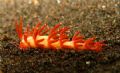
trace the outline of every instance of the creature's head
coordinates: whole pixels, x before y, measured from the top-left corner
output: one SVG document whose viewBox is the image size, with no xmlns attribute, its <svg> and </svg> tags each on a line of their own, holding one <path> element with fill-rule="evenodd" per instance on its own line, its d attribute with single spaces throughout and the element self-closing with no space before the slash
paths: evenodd
<svg viewBox="0 0 120 73">
<path fill-rule="evenodd" d="M 18 24 L 17 20 L 15 24 L 16 24 L 16 31 L 18 36 L 20 40 L 21 41 L 19 46 L 21 50 L 28 48 L 28 46 L 24 39 L 22 32 L 23 23 L 22 18 L 21 16 L 20 20 L 20 24 Z"/>
<path fill-rule="evenodd" d="M 30 46 L 34 47 L 35 46 L 35 42 L 33 41 L 36 39 L 32 39 L 34 38 L 30 36 L 27 34 L 31 32 L 27 31 L 29 30 L 29 26 L 27 27 L 25 32 L 23 33 L 22 34 L 22 29 L 23 25 L 22 16 L 20 19 L 20 24 L 18 24 L 17 20 L 16 23 L 16 31 L 20 40 L 20 46 L 19 44 L 20 49 L 24 50 L 30 47 Z M 29 43 L 30 43 L 30 44 L 29 45 Z"/>
<path fill-rule="evenodd" d="M 26 49 L 30 47 L 35 48 L 37 47 L 35 43 L 35 39 L 31 36 L 29 36 L 25 37 L 25 34 L 21 40 L 19 47 L 22 49 Z"/>
<path fill-rule="evenodd" d="M 23 39 L 21 39 L 19 46 L 21 50 L 24 50 L 28 48 L 29 46 L 27 42 Z"/>
</svg>

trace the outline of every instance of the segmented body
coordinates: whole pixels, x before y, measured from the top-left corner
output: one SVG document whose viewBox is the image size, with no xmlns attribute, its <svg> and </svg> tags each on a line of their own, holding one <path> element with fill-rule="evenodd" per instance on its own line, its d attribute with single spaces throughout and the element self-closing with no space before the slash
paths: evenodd
<svg viewBox="0 0 120 73">
<path fill-rule="evenodd" d="M 104 45 L 102 42 L 94 42 L 95 38 L 89 38 L 85 40 L 83 37 L 83 36 L 80 35 L 78 31 L 75 33 L 71 41 L 70 39 L 69 39 L 66 33 L 66 31 L 70 30 L 69 29 L 68 27 L 64 27 L 60 28 L 61 23 L 57 24 L 52 28 L 51 29 L 47 26 L 49 25 L 44 24 L 44 25 L 40 27 L 40 23 L 41 25 L 40 21 L 34 28 L 31 29 L 33 30 L 30 30 L 29 25 L 27 27 L 25 31 L 23 32 L 25 33 L 22 33 L 22 29 L 23 25 L 22 27 L 23 23 L 22 18 L 20 19 L 20 23 L 19 25 L 17 21 L 16 24 L 16 31 L 21 41 L 20 42 L 20 49 L 25 50 L 29 48 L 27 47 L 34 48 L 41 48 L 48 49 L 46 48 L 51 49 L 65 49 L 65 48 L 77 50 L 86 50 L 101 51 L 101 50 Z M 48 33 L 48 35 L 45 34 Z"/>
</svg>

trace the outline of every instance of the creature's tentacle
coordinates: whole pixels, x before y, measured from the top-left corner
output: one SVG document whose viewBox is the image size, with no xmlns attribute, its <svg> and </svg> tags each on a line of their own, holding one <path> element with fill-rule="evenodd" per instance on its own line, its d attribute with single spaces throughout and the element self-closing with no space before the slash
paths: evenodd
<svg viewBox="0 0 120 73">
<path fill-rule="evenodd" d="M 77 49 L 82 50 L 84 48 L 82 47 L 84 42 L 83 36 L 80 35 L 79 37 L 80 32 L 78 31 L 76 32 L 75 33 L 72 39 L 72 40 L 74 43 L 74 47 Z"/>
<path fill-rule="evenodd" d="M 60 24 L 56 24 L 50 31 L 50 34 L 54 32 L 56 31 L 54 30 L 57 30 L 60 26 L 62 23 L 58 23 Z"/>
<path fill-rule="evenodd" d="M 22 33 L 23 21 L 21 16 L 20 20 L 20 24 L 18 24 L 17 20 L 16 23 L 16 31 L 18 35 L 19 38 L 22 39 Z"/>
<path fill-rule="evenodd" d="M 62 48 L 69 48 L 69 47 L 63 44 L 68 41 L 69 41 L 67 34 L 65 32 L 69 30 L 69 28 L 68 27 L 64 27 L 60 29 L 60 38 L 59 36 L 60 40 L 59 39 L 61 47 Z"/>
<path fill-rule="evenodd" d="M 24 33 L 23 37 L 25 42 L 29 45 L 30 45 L 27 40 L 28 36 L 32 36 L 30 34 L 30 28 L 29 24 L 28 24 Z"/>
<path fill-rule="evenodd" d="M 59 31 L 57 30 L 61 24 L 57 24 L 56 26 L 55 24 L 55 28 L 54 26 L 50 31 L 48 39 L 50 40 L 51 38 L 54 39 L 56 38 L 59 39 L 58 36 Z"/>
<path fill-rule="evenodd" d="M 27 42 L 28 35 L 26 31 L 24 34 L 24 38 L 23 36 L 25 42 Z"/>
<path fill-rule="evenodd" d="M 84 46 L 82 46 L 86 49 L 92 50 L 91 49 L 93 46 L 94 48 L 95 41 L 94 43 L 95 37 L 91 38 L 89 38 L 84 42 Z"/>
<path fill-rule="evenodd" d="M 46 25 L 46 29 L 44 29 L 44 33 L 43 31 L 41 35 L 47 34 L 47 33 L 50 29 L 48 25 Z"/>
<path fill-rule="evenodd" d="M 31 25 L 27 24 L 26 30 L 29 35 L 30 35 L 30 26 Z"/>
<path fill-rule="evenodd" d="M 34 39 L 36 39 L 36 38 L 38 34 L 38 30 L 40 29 L 38 29 L 41 24 L 41 22 L 40 22 L 34 27 L 32 32 L 34 33 L 32 34 Z"/>
<path fill-rule="evenodd" d="M 58 28 L 60 27 L 61 23 L 57 24 L 56 24 L 50 31 L 48 38 L 48 44 L 50 47 L 56 49 L 54 48 L 57 48 L 50 44 L 57 42 L 58 40 L 59 42 L 59 34 L 58 36 L 59 32 Z"/>
<path fill-rule="evenodd" d="M 81 35 L 79 37 L 80 32 L 79 31 L 75 32 L 75 33 L 72 39 L 74 41 L 81 40 L 83 40 L 84 37 Z M 81 41 L 81 42 L 82 42 L 83 41 Z"/>
<path fill-rule="evenodd" d="M 39 36 L 40 35 L 43 35 L 47 33 L 49 28 L 47 25 L 48 24 L 44 24 L 38 31 Z M 47 28 L 47 31 L 45 31 L 46 29 L 44 28 Z M 44 29 L 45 32 L 43 32 Z"/>
<path fill-rule="evenodd" d="M 49 28 L 47 25 L 48 24 L 44 24 L 40 29 L 39 27 L 41 23 L 40 21 L 33 29 L 33 37 L 35 45 L 39 47 L 41 46 L 41 48 L 44 48 L 44 45 L 39 43 L 45 40 L 43 39 L 41 39 L 37 40 L 36 37 L 39 36 L 46 34 L 48 32 Z M 38 30 L 38 28 L 39 28 L 39 29 Z"/>
</svg>

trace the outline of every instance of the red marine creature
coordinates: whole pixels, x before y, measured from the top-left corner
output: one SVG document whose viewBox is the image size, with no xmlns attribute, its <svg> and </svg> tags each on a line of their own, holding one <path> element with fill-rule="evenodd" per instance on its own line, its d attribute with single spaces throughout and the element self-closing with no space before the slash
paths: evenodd
<svg viewBox="0 0 120 73">
<path fill-rule="evenodd" d="M 31 29 L 33 30 L 30 30 L 29 25 L 27 27 L 25 31 L 24 32 L 23 34 L 22 32 L 23 22 L 21 17 L 20 21 L 20 23 L 19 25 L 17 21 L 16 24 L 16 31 L 20 39 L 20 46 L 19 44 L 20 49 L 25 50 L 27 50 L 29 48 L 37 48 L 52 49 L 66 49 L 64 48 L 68 49 L 81 50 L 88 50 L 97 51 L 97 52 L 102 50 L 102 47 L 105 45 L 101 42 L 94 42 L 95 38 L 93 37 L 94 38 L 83 39 L 83 36 L 80 36 L 79 32 L 78 31 L 76 32 L 71 40 L 69 39 L 66 33 L 66 31 L 70 30 L 69 29 L 68 27 L 64 27 L 60 28 L 61 23 L 57 24 L 52 28 L 51 29 L 47 26 L 49 25 L 44 24 L 43 26 L 39 27 L 41 23 L 40 22 L 33 28 Z M 45 35 L 48 33 L 49 31 L 49 35 Z"/>
</svg>

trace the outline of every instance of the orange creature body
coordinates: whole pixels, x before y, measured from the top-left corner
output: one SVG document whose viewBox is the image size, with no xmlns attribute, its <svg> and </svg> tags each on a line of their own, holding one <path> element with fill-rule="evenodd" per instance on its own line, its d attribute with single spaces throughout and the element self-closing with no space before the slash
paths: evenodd
<svg viewBox="0 0 120 73">
<path fill-rule="evenodd" d="M 103 46 L 105 45 L 101 42 L 94 42 L 95 38 L 89 38 L 85 40 L 84 38 L 83 40 L 83 36 L 80 35 L 78 31 L 75 33 L 72 39 L 73 40 L 69 40 L 68 35 L 67 37 L 66 31 L 70 30 L 69 29 L 68 27 L 64 27 L 60 28 L 61 23 L 57 24 L 52 28 L 51 29 L 48 27 L 49 26 L 45 24 L 39 28 L 40 24 L 41 24 L 40 22 L 33 28 L 31 29 L 33 30 L 30 30 L 29 25 L 27 27 L 25 31 L 24 32 L 23 34 L 22 32 L 23 22 L 21 17 L 20 22 L 20 23 L 19 25 L 17 21 L 16 24 L 16 31 L 18 35 L 18 36 L 20 39 L 20 46 L 19 44 L 20 49 L 25 50 L 27 50 L 29 48 L 38 48 L 51 49 L 49 48 L 54 49 L 63 49 L 68 48 L 66 49 L 82 50 L 86 50 L 101 51 Z M 49 35 L 44 35 L 48 33 L 49 30 Z"/>
</svg>

